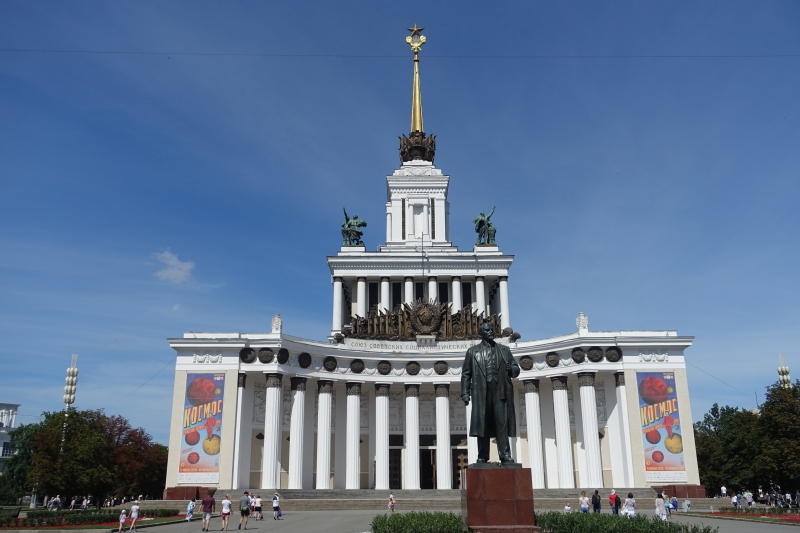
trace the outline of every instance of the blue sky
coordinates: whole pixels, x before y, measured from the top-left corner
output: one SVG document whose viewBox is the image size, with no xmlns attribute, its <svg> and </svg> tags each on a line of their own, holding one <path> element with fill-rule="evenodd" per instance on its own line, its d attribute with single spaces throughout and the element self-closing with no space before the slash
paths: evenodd
<svg viewBox="0 0 800 533">
<path fill-rule="evenodd" d="M 421 65 L 425 130 L 438 136 L 436 165 L 451 176 L 451 238 L 464 250 L 473 245 L 472 217 L 496 204 L 497 243 L 516 258 L 510 277 L 512 326 L 527 340 L 571 333 L 579 310 L 588 314 L 592 330 L 673 329 L 697 339 L 686 355 L 695 420 L 715 402 L 751 408 L 777 376 L 778 352 L 799 376 L 800 360 L 792 339 L 799 338 L 798 214 L 800 154 L 800 4 L 794 1 L 736 2 L 310 2 L 34 2 L 6 0 L 0 4 L 0 348 L 0 401 L 21 403 L 20 422 L 35 421 L 42 410 L 60 410 L 63 381 L 71 353 L 79 353 L 78 408 L 103 408 L 147 429 L 158 441 L 167 442 L 174 356 L 165 339 L 190 331 L 267 331 L 273 313 L 282 313 L 287 334 L 323 340 L 330 329 L 331 287 L 325 256 L 337 252 L 342 206 L 370 222 L 364 240 L 374 250 L 384 236 L 385 176 L 398 166 L 397 137 L 409 130 L 412 62 L 405 38 L 414 22 L 427 29 Z"/>
</svg>

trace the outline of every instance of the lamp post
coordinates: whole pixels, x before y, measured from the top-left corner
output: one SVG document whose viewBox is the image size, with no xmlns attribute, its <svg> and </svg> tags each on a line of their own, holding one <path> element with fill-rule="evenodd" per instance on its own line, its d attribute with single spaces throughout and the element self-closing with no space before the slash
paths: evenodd
<svg viewBox="0 0 800 533">
<path fill-rule="evenodd" d="M 785 389 L 789 389 L 792 387 L 791 382 L 791 378 L 789 374 L 789 367 L 785 365 L 783 354 L 779 354 L 780 365 L 778 369 L 780 387 Z"/>
<path fill-rule="evenodd" d="M 74 402 L 75 398 L 76 387 L 78 379 L 77 354 L 72 354 L 71 366 L 66 371 L 67 375 L 65 382 L 63 401 L 65 405 L 64 422 L 62 429 L 62 435 L 61 452 L 62 454 L 65 440 L 68 414 L 69 414 L 69 409 Z"/>
</svg>

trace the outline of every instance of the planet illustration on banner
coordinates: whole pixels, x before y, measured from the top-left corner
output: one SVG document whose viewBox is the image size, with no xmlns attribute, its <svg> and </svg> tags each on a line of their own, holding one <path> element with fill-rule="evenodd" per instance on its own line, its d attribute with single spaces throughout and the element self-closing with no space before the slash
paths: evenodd
<svg viewBox="0 0 800 533">
<path fill-rule="evenodd" d="M 665 439 L 665 447 L 670 453 L 674 454 L 678 454 L 683 452 L 682 438 L 680 434 L 675 433 Z"/>
<path fill-rule="evenodd" d="M 651 405 L 664 402 L 668 399 L 669 394 L 673 392 L 672 387 L 669 387 L 665 381 L 659 377 L 649 376 L 642 380 L 639 386 L 639 394 L 642 400 Z"/>
<path fill-rule="evenodd" d="M 658 451 L 653 452 L 652 456 L 652 460 L 657 463 L 661 463 L 664 459 L 664 454 L 660 451 L 656 450 Z"/>
<path fill-rule="evenodd" d="M 194 431 L 185 435 L 185 441 L 187 445 L 192 446 L 193 446 L 199 443 L 200 439 L 200 435 L 198 431 Z"/>
<path fill-rule="evenodd" d="M 195 464 L 199 461 L 200 457 L 198 453 L 196 452 L 191 452 L 187 457 L 187 461 L 191 464 Z"/>
<path fill-rule="evenodd" d="M 213 401 L 215 397 L 215 393 L 219 390 L 213 382 L 209 379 L 200 377 L 191 382 L 187 389 L 186 398 L 192 405 L 197 406 L 205 404 Z"/>
<path fill-rule="evenodd" d="M 218 435 L 214 435 L 210 438 L 204 439 L 202 446 L 204 452 L 208 455 L 216 455 L 220 453 L 220 448 L 221 440 Z"/>
<path fill-rule="evenodd" d="M 657 430 L 651 430 L 646 433 L 646 438 L 649 443 L 653 444 L 657 444 L 661 440 L 661 436 L 659 431 Z"/>
</svg>

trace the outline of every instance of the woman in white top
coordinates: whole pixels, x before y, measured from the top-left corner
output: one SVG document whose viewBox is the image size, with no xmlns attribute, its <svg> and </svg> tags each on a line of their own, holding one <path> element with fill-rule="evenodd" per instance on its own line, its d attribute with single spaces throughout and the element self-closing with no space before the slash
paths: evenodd
<svg viewBox="0 0 800 533">
<path fill-rule="evenodd" d="M 655 512 L 656 516 L 660 518 L 662 521 L 667 522 L 667 512 L 665 502 L 661 493 L 655 498 Z"/>
<path fill-rule="evenodd" d="M 589 512 L 589 499 L 586 495 L 585 491 L 581 491 L 579 499 L 579 505 L 581 513 L 585 514 Z"/>
<path fill-rule="evenodd" d="M 635 506 L 635 500 L 632 493 L 628 493 L 628 497 L 626 499 L 623 507 L 622 514 L 626 516 L 633 517 L 636 515 Z"/>
<path fill-rule="evenodd" d="M 222 502 L 222 511 L 221 515 L 222 519 L 222 531 L 227 531 L 229 519 L 231 512 L 231 502 L 229 494 L 225 494 L 225 498 Z"/>
<path fill-rule="evenodd" d="M 279 514 L 280 512 L 279 500 L 280 501 L 277 491 L 273 497 L 272 501 L 273 511 L 273 517 L 276 521 L 281 519 Z"/>
<path fill-rule="evenodd" d="M 136 532 L 136 522 L 139 516 L 139 512 L 140 508 L 138 500 L 135 500 L 131 508 L 131 515 L 130 513 L 131 525 L 129 531 Z"/>
<path fill-rule="evenodd" d="M 263 500 L 259 494 L 254 501 L 254 520 L 263 520 L 262 507 Z"/>
</svg>

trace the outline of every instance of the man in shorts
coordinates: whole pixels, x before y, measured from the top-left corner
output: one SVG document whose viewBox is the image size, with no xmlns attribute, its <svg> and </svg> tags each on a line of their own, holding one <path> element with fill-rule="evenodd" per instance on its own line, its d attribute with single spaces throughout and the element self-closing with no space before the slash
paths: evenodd
<svg viewBox="0 0 800 533">
<path fill-rule="evenodd" d="M 240 521 L 237 529 L 242 529 L 242 522 L 244 522 L 244 528 L 246 531 L 248 521 L 250 514 L 250 499 L 249 494 L 246 490 L 243 495 L 240 499 Z"/>
<path fill-rule="evenodd" d="M 203 522 L 202 520 L 203 531 L 209 531 L 210 526 L 210 522 L 212 514 L 215 510 L 215 500 L 213 497 L 214 491 L 209 490 L 206 497 L 202 499 L 201 504 L 202 502 Z"/>
</svg>

